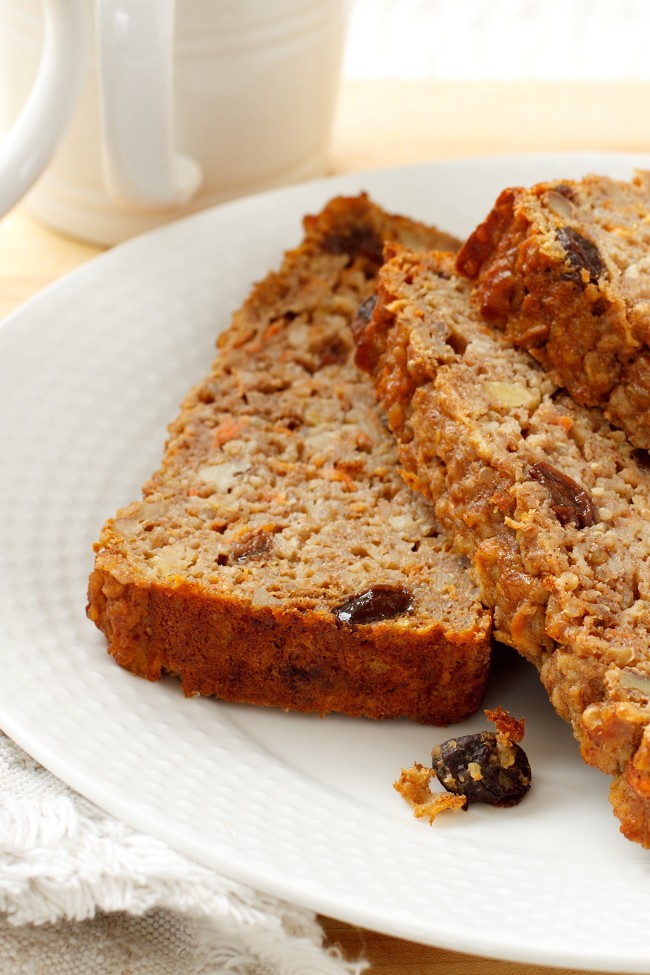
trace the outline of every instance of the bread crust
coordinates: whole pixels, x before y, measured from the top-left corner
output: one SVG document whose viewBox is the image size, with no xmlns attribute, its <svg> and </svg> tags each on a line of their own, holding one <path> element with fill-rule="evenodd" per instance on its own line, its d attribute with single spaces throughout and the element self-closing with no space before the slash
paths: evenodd
<svg viewBox="0 0 650 975">
<path fill-rule="evenodd" d="M 650 175 L 639 172 L 629 183 L 591 174 L 580 181 L 559 180 L 503 190 L 486 219 L 473 232 L 458 253 L 457 270 L 475 283 L 473 297 L 485 319 L 505 331 L 514 343 L 530 351 L 581 405 L 602 407 L 609 421 L 623 430 L 637 447 L 650 448 L 650 293 L 647 286 L 650 239 Z"/>
<path fill-rule="evenodd" d="M 417 254 L 392 246 L 379 277 L 377 306 L 360 342 L 360 359 L 374 369 L 378 393 L 400 445 L 400 459 L 423 490 L 435 491 L 437 516 L 454 536 L 457 550 L 470 559 L 485 604 L 493 608 L 495 638 L 513 646 L 536 666 L 555 710 L 571 724 L 585 760 L 614 777 L 610 796 L 626 837 L 650 846 L 650 469 L 622 433 L 612 428 L 600 410 L 583 408 L 556 386 L 546 371 L 502 334 L 486 325 L 471 300 L 471 285 L 454 272 L 454 254 Z"/>
<path fill-rule="evenodd" d="M 394 237 L 415 246 L 456 246 L 454 238 L 399 216 L 390 216 L 363 195 L 333 200 L 319 215 L 306 217 L 304 242 L 286 254 L 281 268 L 259 283 L 219 340 L 219 351 L 209 375 L 190 392 L 171 426 L 162 465 L 143 488 L 143 497 L 116 514 L 102 529 L 88 591 L 88 615 L 107 637 L 109 651 L 125 669 L 154 681 L 166 672 L 179 676 L 185 695 L 215 695 L 226 700 L 322 714 L 332 711 L 373 718 L 407 717 L 424 723 L 445 724 L 461 720 L 479 707 L 488 677 L 491 623 L 461 557 L 449 551 L 448 539 L 425 500 L 412 493 L 398 473 L 395 448 L 376 403 L 371 383 L 354 365 L 350 323 L 373 290 L 385 240 Z"/>
<path fill-rule="evenodd" d="M 479 707 L 485 680 L 484 631 L 455 632 L 452 640 L 440 621 L 423 632 L 405 626 L 398 632 L 394 621 L 362 627 L 338 626 L 332 614 L 324 611 L 303 613 L 296 605 L 280 610 L 267 607 L 255 609 L 228 596 L 215 597 L 181 581 L 176 588 L 141 586 L 129 581 L 101 612 L 102 626 L 110 641 L 110 650 L 118 663 L 136 675 L 157 681 L 165 672 L 179 676 L 186 696 L 216 696 L 224 700 L 322 714 L 333 711 L 376 719 L 407 717 L 423 723 L 451 723 L 461 720 Z M 114 576 L 97 569 L 91 580 L 90 600 L 99 608 L 107 589 L 115 593 Z"/>
</svg>

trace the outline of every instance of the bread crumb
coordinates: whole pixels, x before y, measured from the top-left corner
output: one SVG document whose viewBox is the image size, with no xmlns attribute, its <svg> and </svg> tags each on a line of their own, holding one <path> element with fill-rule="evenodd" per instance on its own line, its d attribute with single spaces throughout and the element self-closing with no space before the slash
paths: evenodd
<svg viewBox="0 0 650 975">
<path fill-rule="evenodd" d="M 414 765 L 401 771 L 400 778 L 392 785 L 411 807 L 416 818 L 428 818 L 431 825 L 440 813 L 446 810 L 456 811 L 467 808 L 467 802 L 465 797 L 461 795 L 453 795 L 447 792 L 441 793 L 435 793 L 430 790 L 430 780 L 434 776 L 433 769 L 416 762 Z"/>
</svg>

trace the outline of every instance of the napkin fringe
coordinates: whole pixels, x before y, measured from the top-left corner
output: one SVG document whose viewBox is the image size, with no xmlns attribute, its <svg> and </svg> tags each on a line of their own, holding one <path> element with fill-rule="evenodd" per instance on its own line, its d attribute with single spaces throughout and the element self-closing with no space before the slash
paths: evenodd
<svg viewBox="0 0 650 975">
<path fill-rule="evenodd" d="M 12 925 L 18 940 L 26 936 L 18 927 L 40 928 L 39 937 L 45 940 L 58 931 L 90 931 L 92 920 L 111 915 L 140 919 L 142 939 L 161 916 L 181 918 L 192 926 L 193 936 L 201 948 L 201 967 L 173 967 L 173 975 L 215 975 L 221 971 L 230 975 L 360 975 L 368 965 L 362 960 L 347 962 L 336 949 L 323 949 L 324 934 L 313 912 L 258 892 L 191 861 L 154 838 L 140 833 L 110 816 L 60 782 L 0 733 L 0 908 L 5 920 L 0 933 L 0 949 L 9 955 Z M 128 968 L 139 975 L 146 969 Z M 22 975 L 33 969 L 16 969 Z"/>
</svg>

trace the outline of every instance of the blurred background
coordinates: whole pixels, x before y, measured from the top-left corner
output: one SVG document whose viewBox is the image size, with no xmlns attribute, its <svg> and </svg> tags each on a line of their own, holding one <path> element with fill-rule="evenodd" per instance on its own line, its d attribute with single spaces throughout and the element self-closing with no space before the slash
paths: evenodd
<svg viewBox="0 0 650 975">
<path fill-rule="evenodd" d="M 650 153 L 650 0 L 349 0 L 350 16 L 342 82 L 332 134 L 328 173 L 337 174 L 477 156 L 501 156 L 513 153 L 618 152 Z M 3 286 L 0 290 L 0 315 L 11 310 L 36 289 L 94 254 L 94 249 L 76 241 L 58 238 L 29 218 L 23 206 L 0 222 L 0 263 L 3 268 Z"/>
<path fill-rule="evenodd" d="M 344 64 L 343 91 L 332 149 L 333 172 L 423 162 L 434 159 L 492 154 L 582 151 L 650 152 L 650 0 L 351 0 L 349 32 Z"/>
<path fill-rule="evenodd" d="M 646 0 L 352 0 L 349 40 L 345 65 L 345 77 L 353 79 L 383 78 L 468 80 L 475 79 L 512 80 L 650 80 L 650 2 Z"/>
</svg>

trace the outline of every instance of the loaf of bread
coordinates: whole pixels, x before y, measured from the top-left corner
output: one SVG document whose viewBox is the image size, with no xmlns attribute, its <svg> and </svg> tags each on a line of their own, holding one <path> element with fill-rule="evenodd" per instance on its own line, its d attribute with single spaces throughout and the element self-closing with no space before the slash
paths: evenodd
<svg viewBox="0 0 650 975">
<path fill-rule="evenodd" d="M 143 496 L 107 522 L 96 545 L 96 559 L 89 585 L 88 615 L 107 637 L 110 654 L 127 670 L 155 681 L 164 671 L 179 676 L 186 695 L 215 695 L 224 700 L 323 714 L 334 711 L 377 718 L 403 717 L 441 725 L 459 720 L 479 708 L 488 676 L 491 619 L 467 573 L 465 559 L 453 553 L 429 505 L 406 486 L 397 469 L 395 445 L 377 406 L 371 381 L 355 367 L 350 323 L 360 304 L 372 295 L 385 240 L 397 239 L 414 248 L 457 246 L 453 238 L 404 218 L 389 215 L 362 195 L 333 200 L 319 216 L 306 218 L 304 242 L 286 254 L 280 270 L 259 283 L 223 335 L 210 373 L 188 396 L 171 428 L 162 464 L 143 489 Z"/>
<path fill-rule="evenodd" d="M 621 431 L 612 428 L 600 410 L 577 405 L 527 352 L 514 347 L 503 333 L 486 325 L 471 299 L 471 284 L 454 272 L 454 254 L 419 255 L 394 245 L 387 249 L 388 262 L 380 272 L 375 310 L 359 334 L 358 363 L 375 374 L 378 393 L 399 443 L 400 458 L 412 483 L 435 502 L 436 514 L 454 538 L 457 552 L 469 558 L 485 604 L 493 609 L 495 638 L 515 647 L 537 667 L 555 710 L 572 725 L 585 760 L 613 776 L 611 799 L 626 836 L 650 848 L 650 469 L 646 453 L 632 446 Z"/>
<path fill-rule="evenodd" d="M 484 317 L 505 331 L 514 343 L 529 350 L 581 405 L 601 406 L 610 422 L 624 430 L 637 447 L 650 448 L 650 173 L 639 173 L 630 183 L 591 175 L 579 181 L 557 181 L 503 191 L 486 220 L 472 233 L 458 255 L 457 269 L 475 282 L 475 299 Z"/>
</svg>

